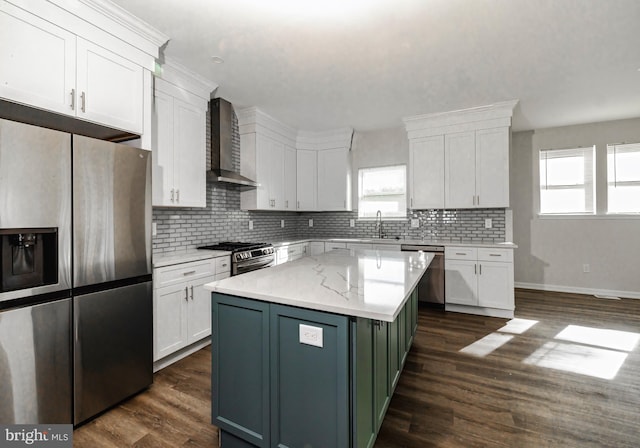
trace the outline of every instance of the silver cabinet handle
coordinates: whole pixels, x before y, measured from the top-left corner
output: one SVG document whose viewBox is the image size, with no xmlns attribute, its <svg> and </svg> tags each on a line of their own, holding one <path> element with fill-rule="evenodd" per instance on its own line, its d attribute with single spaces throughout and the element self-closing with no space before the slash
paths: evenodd
<svg viewBox="0 0 640 448">
<path fill-rule="evenodd" d="M 479 274 L 482 275 L 482 266 L 480 263 L 479 268 Z"/>
<path fill-rule="evenodd" d="M 84 91 L 81 94 L 81 110 L 82 112 L 86 112 L 85 108 L 86 104 L 86 95 Z"/>
<path fill-rule="evenodd" d="M 489 254 L 489 256 L 494 257 L 499 257 L 502 255 L 500 254 Z"/>
<path fill-rule="evenodd" d="M 467 254 L 464 253 L 456 253 L 456 255 L 461 255 L 462 256 Z"/>
<path fill-rule="evenodd" d="M 477 264 L 474 264 L 474 275 L 477 275 Z"/>
<path fill-rule="evenodd" d="M 179 202 L 179 189 L 176 189 L 176 202 Z"/>
<path fill-rule="evenodd" d="M 413 199 L 411 196 L 410 201 L 410 208 L 413 208 Z"/>
<path fill-rule="evenodd" d="M 289 206 L 289 202 L 287 199 L 285 202 L 285 208 L 288 208 Z"/>
<path fill-rule="evenodd" d="M 185 299 L 188 303 L 188 288 L 189 287 L 185 286 Z"/>
<path fill-rule="evenodd" d="M 193 301 L 194 299 L 193 286 L 190 287 L 191 291 L 191 300 Z"/>
<path fill-rule="evenodd" d="M 478 194 L 477 199 L 477 204 L 479 207 L 480 203 L 480 197 Z"/>
<path fill-rule="evenodd" d="M 190 275 L 196 273 L 196 270 L 192 270 L 190 271 L 184 272 L 183 275 L 185 276 Z"/>
<path fill-rule="evenodd" d="M 297 201 L 297 207 L 299 210 L 300 206 L 300 201 Z"/>
<path fill-rule="evenodd" d="M 72 89 L 70 94 L 71 96 L 71 102 L 70 106 L 71 110 L 74 110 L 75 108 L 75 89 Z"/>
<path fill-rule="evenodd" d="M 171 202 L 174 202 L 174 189 L 171 189 L 171 194 L 170 198 Z"/>
</svg>

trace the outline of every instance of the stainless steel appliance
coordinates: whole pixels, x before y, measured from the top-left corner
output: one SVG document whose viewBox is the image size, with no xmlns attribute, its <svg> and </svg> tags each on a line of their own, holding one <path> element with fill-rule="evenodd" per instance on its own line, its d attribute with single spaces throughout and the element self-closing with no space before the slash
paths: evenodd
<svg viewBox="0 0 640 448">
<path fill-rule="evenodd" d="M 0 242 L 2 254 L 0 272 L 2 278 L 0 292 L 0 424 L 72 423 L 72 396 L 71 311 L 71 135 L 0 119 Z"/>
<path fill-rule="evenodd" d="M 236 275 L 268 267 L 275 265 L 275 251 L 272 245 L 265 243 L 224 242 L 214 245 L 198 247 L 198 249 L 220 250 L 232 252 L 231 257 L 231 276 Z"/>
<path fill-rule="evenodd" d="M 73 261 L 74 369 L 74 423 L 78 424 L 152 384 L 153 352 L 151 258 L 151 152 L 127 146 L 73 135 Z"/>
<path fill-rule="evenodd" d="M 433 307 L 444 309 L 445 303 L 445 281 L 444 258 L 444 247 L 431 245 L 415 245 L 401 244 L 401 251 L 421 251 L 433 254 L 433 259 L 427 270 L 418 285 L 418 301 Z"/>
<path fill-rule="evenodd" d="M 0 423 L 80 423 L 152 384 L 152 333 L 150 152 L 135 148 L 0 119 L 0 285 Z"/>
</svg>

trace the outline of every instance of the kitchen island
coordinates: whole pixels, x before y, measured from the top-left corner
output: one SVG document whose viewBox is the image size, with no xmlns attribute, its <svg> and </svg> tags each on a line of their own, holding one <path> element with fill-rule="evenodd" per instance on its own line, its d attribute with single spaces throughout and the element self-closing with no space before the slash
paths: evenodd
<svg viewBox="0 0 640 448">
<path fill-rule="evenodd" d="M 266 269 L 258 270 L 205 285 L 212 293 L 212 423 L 219 427 L 222 447 L 369 447 L 373 445 L 398 380 L 417 327 L 417 284 L 431 261 L 431 254 L 365 250 L 336 250 Z"/>
</svg>

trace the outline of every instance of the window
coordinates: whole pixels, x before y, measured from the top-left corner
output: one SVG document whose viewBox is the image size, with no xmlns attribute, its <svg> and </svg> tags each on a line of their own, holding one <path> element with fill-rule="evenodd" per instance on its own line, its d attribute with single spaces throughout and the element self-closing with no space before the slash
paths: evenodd
<svg viewBox="0 0 640 448">
<path fill-rule="evenodd" d="M 609 213 L 640 213 L 640 143 L 633 144 L 619 144 L 607 146 L 607 179 L 608 187 L 607 192 Z"/>
<path fill-rule="evenodd" d="M 358 218 L 375 218 L 378 211 L 381 211 L 383 218 L 406 218 L 406 165 L 391 166 L 359 169 L 358 194 L 359 203 L 358 208 Z"/>
<path fill-rule="evenodd" d="M 540 214 L 577 214 L 594 213 L 595 196 L 594 191 L 594 147 L 586 148 L 564 149 L 554 149 L 540 150 L 539 156 L 540 172 Z"/>
</svg>

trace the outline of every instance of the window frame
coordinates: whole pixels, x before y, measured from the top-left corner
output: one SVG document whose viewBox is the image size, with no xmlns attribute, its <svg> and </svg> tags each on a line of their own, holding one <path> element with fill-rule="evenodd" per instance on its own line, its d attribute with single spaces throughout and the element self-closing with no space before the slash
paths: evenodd
<svg viewBox="0 0 640 448">
<path fill-rule="evenodd" d="M 536 151 L 538 155 L 537 160 L 538 186 L 537 190 L 538 202 L 538 207 L 537 214 L 541 217 L 566 216 L 584 216 L 589 217 L 597 215 L 596 186 L 596 145 L 580 146 L 565 148 L 543 148 Z M 543 160 L 544 162 L 544 171 L 548 178 L 548 160 L 552 159 L 568 157 L 577 157 L 582 156 L 584 160 L 584 171 L 581 183 L 554 184 L 550 185 L 547 179 L 544 183 L 542 177 L 543 171 Z M 543 203 L 542 194 L 543 190 L 569 190 L 572 189 L 578 189 L 584 192 L 584 211 L 570 211 L 548 212 L 543 211 Z M 589 157 L 585 157 L 588 153 Z"/>
<path fill-rule="evenodd" d="M 398 214 L 391 214 L 381 210 L 382 214 L 382 219 L 387 220 L 395 220 L 402 221 L 407 220 L 407 201 L 408 193 L 407 164 L 393 164 L 391 165 L 386 165 L 367 167 L 362 167 L 358 168 L 357 178 L 358 186 L 357 197 L 358 221 L 371 221 L 377 219 L 375 215 L 363 215 L 363 208 L 361 204 L 364 199 L 371 197 L 387 197 L 402 196 L 395 201 L 398 204 L 399 210 Z M 403 192 L 395 194 L 393 193 L 373 195 L 363 195 L 363 177 L 367 171 L 381 171 L 387 169 L 395 169 L 402 168 L 404 177 Z"/>
<path fill-rule="evenodd" d="M 606 178 L 606 197 L 607 199 L 606 214 L 612 216 L 640 216 L 640 206 L 637 210 L 631 211 L 610 211 L 611 193 L 610 189 L 613 184 L 614 187 L 621 186 L 636 186 L 640 187 L 640 172 L 635 180 L 618 180 L 616 167 L 617 163 L 617 158 L 616 156 L 617 148 L 620 148 L 624 154 L 624 152 L 631 152 L 638 153 L 640 158 L 640 142 L 636 143 L 624 143 L 606 144 L 606 159 L 607 163 Z M 613 162 L 614 160 L 613 173 L 614 179 L 609 178 L 611 173 L 610 158 L 613 151 Z"/>
</svg>

